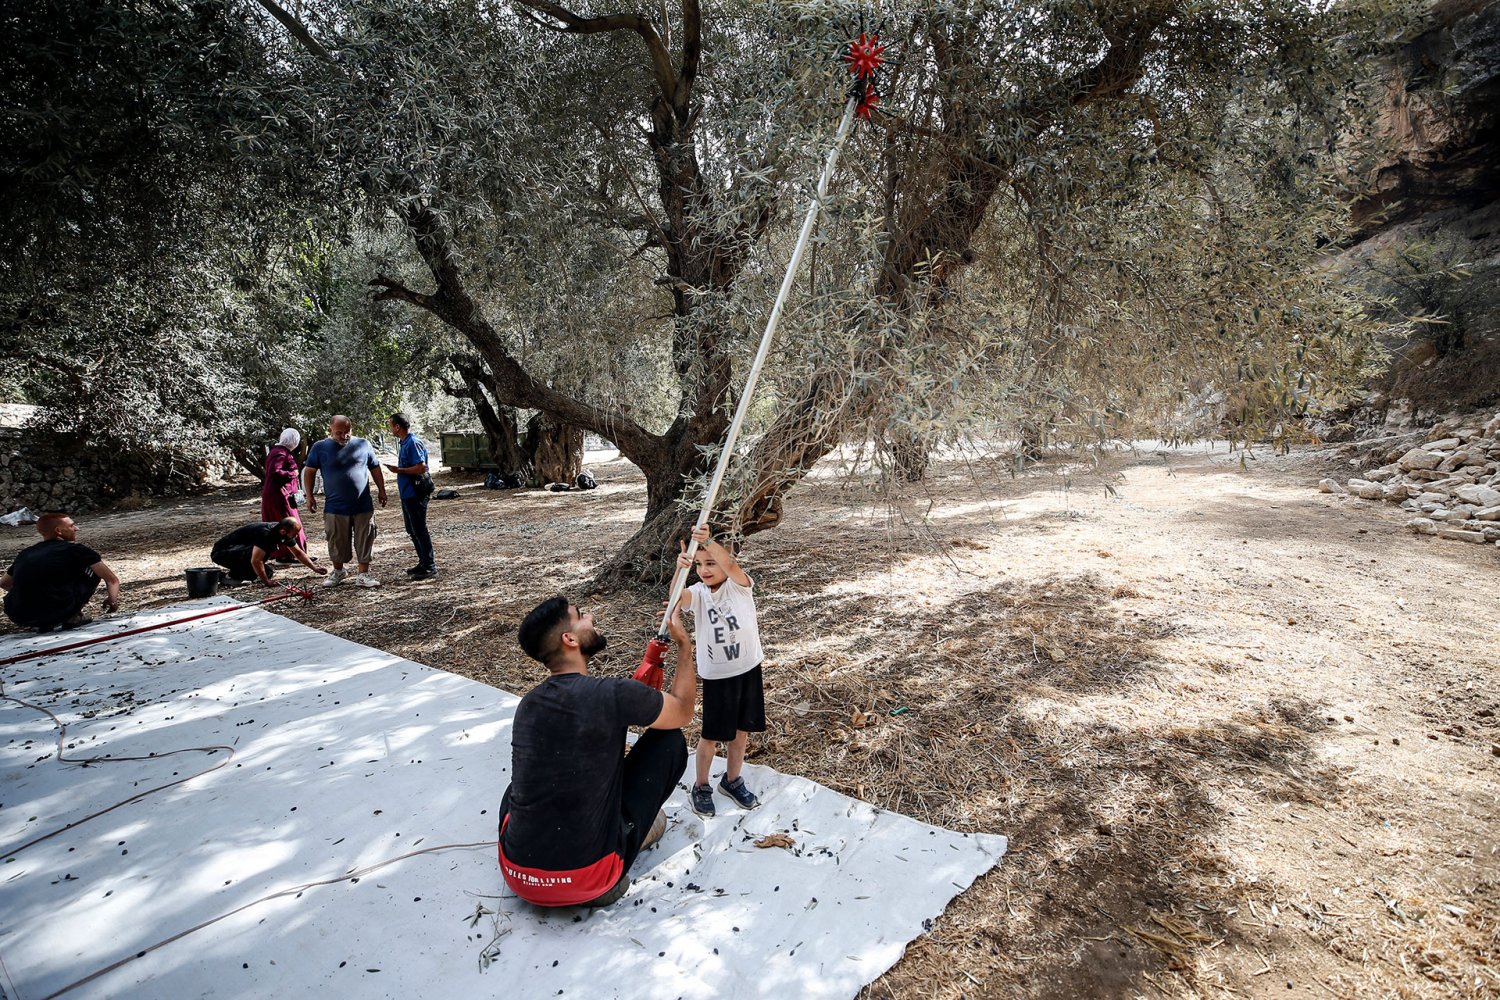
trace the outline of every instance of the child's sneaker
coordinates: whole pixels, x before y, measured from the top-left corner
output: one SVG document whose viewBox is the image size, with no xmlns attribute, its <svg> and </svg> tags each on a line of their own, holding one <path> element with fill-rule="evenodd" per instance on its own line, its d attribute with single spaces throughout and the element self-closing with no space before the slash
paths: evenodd
<svg viewBox="0 0 1500 1000">
<path fill-rule="evenodd" d="M 707 784 L 695 784 L 691 791 L 691 805 L 694 811 L 700 815 L 713 816 L 715 812 L 712 790 L 711 786 Z"/>
<path fill-rule="evenodd" d="M 747 788 L 741 776 L 732 780 L 722 779 L 719 786 L 720 790 L 731 797 L 743 808 L 748 810 L 757 807 L 760 803 L 756 795 Z"/>
<path fill-rule="evenodd" d="M 367 589 L 380 588 L 381 582 L 373 574 L 367 572 L 358 574 L 353 577 L 353 582 L 356 586 Z"/>
<path fill-rule="evenodd" d="M 336 568 L 330 571 L 323 581 L 323 586 L 327 588 L 332 588 L 337 586 L 343 582 L 346 576 L 346 570 Z"/>
</svg>

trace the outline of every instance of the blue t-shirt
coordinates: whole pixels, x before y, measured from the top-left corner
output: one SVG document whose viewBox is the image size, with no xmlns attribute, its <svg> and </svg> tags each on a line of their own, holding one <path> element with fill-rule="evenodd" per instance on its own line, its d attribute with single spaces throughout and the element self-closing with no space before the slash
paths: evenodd
<svg viewBox="0 0 1500 1000">
<path fill-rule="evenodd" d="M 374 511 L 374 504 L 369 485 L 368 470 L 380 467 L 373 448 L 367 440 L 352 436 L 347 443 L 341 446 L 332 438 L 324 438 L 310 447 L 305 464 L 309 468 L 320 470 L 323 478 L 326 513 L 349 516 Z"/>
<path fill-rule="evenodd" d="M 408 433 L 401 441 L 398 451 L 397 466 L 404 468 L 419 464 L 425 464 L 428 460 L 427 451 L 423 443 L 413 434 Z M 403 499 L 416 499 L 414 484 L 418 476 L 401 473 L 397 473 L 399 495 Z"/>
</svg>

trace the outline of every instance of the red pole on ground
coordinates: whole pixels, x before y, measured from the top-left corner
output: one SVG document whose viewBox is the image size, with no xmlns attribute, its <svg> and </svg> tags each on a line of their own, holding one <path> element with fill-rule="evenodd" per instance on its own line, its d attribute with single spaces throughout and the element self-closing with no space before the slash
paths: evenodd
<svg viewBox="0 0 1500 1000">
<path fill-rule="evenodd" d="M 152 625 L 144 626 L 109 635 L 79 641 L 55 647 L 34 651 L 0 660 L 1 667 L 33 659 L 40 658 L 152 631 L 201 619 L 257 607 L 290 597 L 298 597 L 310 601 L 312 597 L 312 591 L 287 586 L 285 592 L 254 603 L 218 609 Z"/>
</svg>

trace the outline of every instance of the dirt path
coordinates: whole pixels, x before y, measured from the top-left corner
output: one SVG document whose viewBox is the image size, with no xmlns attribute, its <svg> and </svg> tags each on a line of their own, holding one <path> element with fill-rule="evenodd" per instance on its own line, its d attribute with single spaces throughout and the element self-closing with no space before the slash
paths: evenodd
<svg viewBox="0 0 1500 1000">
<path fill-rule="evenodd" d="M 873 499 L 867 484 L 826 467 L 792 502 L 784 528 L 752 540 L 743 557 L 760 584 L 772 730 L 752 746 L 754 759 L 940 825 L 1008 834 L 1013 853 L 955 903 L 868 997 L 1248 996 L 1500 997 L 1500 549 L 1408 535 L 1396 508 L 1315 493 L 1316 479 L 1347 472 L 1329 452 L 1240 462 L 1219 452 L 1121 457 L 1101 473 L 1053 468 L 1022 478 L 960 460 L 943 466 L 924 492 L 891 508 Z M 635 529 L 645 500 L 642 479 L 618 460 L 594 466 L 602 487 L 590 494 L 490 493 L 450 475 L 462 498 L 434 504 L 432 519 L 443 579 L 425 584 L 394 583 L 412 559 L 396 513 L 384 514 L 376 567 L 389 586 L 369 593 L 346 588 L 284 612 L 319 628 L 518 692 L 539 678 L 513 644 L 517 621 L 541 596 L 564 590 L 592 608 L 614 641 L 602 670 L 630 670 L 648 634 L 654 597 L 583 595 L 590 568 Z M 125 578 L 131 607 L 180 600 L 182 567 L 203 564 L 213 538 L 259 513 L 254 493 L 244 489 L 153 509 L 84 519 L 82 534 Z"/>
</svg>

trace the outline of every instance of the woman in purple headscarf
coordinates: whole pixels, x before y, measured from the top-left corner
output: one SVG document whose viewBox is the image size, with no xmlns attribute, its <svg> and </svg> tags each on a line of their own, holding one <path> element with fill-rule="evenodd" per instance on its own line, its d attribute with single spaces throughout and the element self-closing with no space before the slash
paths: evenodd
<svg viewBox="0 0 1500 1000">
<path fill-rule="evenodd" d="M 261 521 L 277 521 L 289 516 L 301 523 L 297 502 L 299 466 L 293 453 L 300 443 L 300 434 L 296 429 L 286 428 L 282 433 L 277 444 L 271 447 L 266 458 L 261 501 Z M 284 561 L 293 561 L 289 548 L 281 547 L 269 554 L 271 558 Z M 297 544 L 305 550 L 307 545 L 305 530 L 299 530 Z"/>
</svg>

